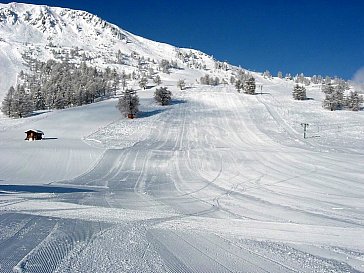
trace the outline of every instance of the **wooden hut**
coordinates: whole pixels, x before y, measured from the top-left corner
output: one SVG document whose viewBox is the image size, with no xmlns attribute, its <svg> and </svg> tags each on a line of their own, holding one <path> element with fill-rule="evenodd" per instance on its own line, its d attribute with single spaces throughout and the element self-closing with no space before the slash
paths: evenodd
<svg viewBox="0 0 364 273">
<path fill-rule="evenodd" d="M 25 141 L 26 140 L 31 140 L 29 141 L 36 140 L 41 140 L 43 137 L 44 133 L 40 130 L 28 129 L 30 130 L 25 131 L 26 135 Z"/>
</svg>

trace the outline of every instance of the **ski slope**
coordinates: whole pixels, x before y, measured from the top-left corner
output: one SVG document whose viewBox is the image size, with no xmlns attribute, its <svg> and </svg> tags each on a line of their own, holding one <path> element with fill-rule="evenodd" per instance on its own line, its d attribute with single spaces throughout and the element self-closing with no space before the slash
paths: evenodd
<svg viewBox="0 0 364 273">
<path fill-rule="evenodd" d="M 141 103 L 139 117 L 133 120 L 124 119 L 115 108 L 117 97 L 80 107 L 54 111 L 44 111 L 23 119 L 9 119 L 0 114 L 0 272 L 214 272 L 364 272 L 364 171 L 364 112 L 328 111 L 321 108 L 322 94 L 319 86 L 307 86 L 307 101 L 294 101 L 291 95 L 294 82 L 276 78 L 266 79 L 258 73 L 251 73 L 256 80 L 258 94 L 254 96 L 237 93 L 233 85 L 206 86 L 198 84 L 198 78 L 207 75 L 228 81 L 238 68 L 227 65 L 225 69 L 216 69 L 217 60 L 196 50 L 178 48 L 139 37 L 84 11 L 16 3 L 0 4 L 0 101 L 12 84 L 20 83 L 16 74 L 23 70 L 28 73 L 32 58 L 44 61 L 54 58 L 60 61 L 66 56 L 74 55 L 69 61 L 80 64 L 84 55 L 89 65 L 140 74 L 148 67 L 155 70 L 174 95 L 172 104 L 165 107 L 156 105 L 153 99 L 154 87 L 138 92 Z M 24 130 L 39 129 L 45 132 L 45 140 L 32 142 L 24 141 Z M 161 73 L 158 63 L 163 59 L 176 62 L 178 69 L 172 68 L 169 74 Z M 182 91 L 176 90 L 176 82 L 181 79 L 186 80 L 187 88 Z M 303 138 L 302 123 L 308 123 L 307 138 Z M 138 89 L 137 80 L 132 80 L 127 87 Z"/>
<path fill-rule="evenodd" d="M 263 85 L 263 94 L 252 96 L 237 93 L 231 85 L 214 87 L 195 85 L 180 92 L 170 85 L 175 97 L 171 106 L 161 107 L 152 102 L 153 90 L 139 91 L 141 99 L 141 112 L 138 119 L 126 120 L 117 113 L 114 99 L 76 108 L 45 113 L 20 121 L 1 120 L 0 143 L 0 272 L 81 272 L 354 272 L 364 272 L 364 209 L 363 202 L 364 188 L 362 127 L 364 123 L 362 113 L 329 113 L 318 107 L 321 94 L 312 86 L 307 92 L 312 101 L 296 102 L 289 99 L 291 85 L 278 79 L 266 80 L 256 74 L 257 82 Z M 329 114 L 335 114 L 334 124 L 346 124 L 357 130 L 337 130 L 334 125 L 318 132 L 308 131 L 310 138 L 303 140 L 300 122 L 324 122 L 330 120 Z M 42 129 L 50 139 L 36 142 L 23 141 L 24 131 L 29 128 Z"/>
</svg>

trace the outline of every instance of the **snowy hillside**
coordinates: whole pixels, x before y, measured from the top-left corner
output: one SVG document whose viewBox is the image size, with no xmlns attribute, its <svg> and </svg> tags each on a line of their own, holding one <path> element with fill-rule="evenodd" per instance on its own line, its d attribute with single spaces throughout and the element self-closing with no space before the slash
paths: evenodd
<svg viewBox="0 0 364 273">
<path fill-rule="evenodd" d="M 140 91 L 142 113 L 138 119 L 131 120 L 121 117 L 115 107 L 116 101 L 110 100 L 12 121 L 0 131 L 0 245 L 0 266 L 4 272 L 54 272 L 308 272 L 364 272 L 364 243 L 360 238 L 364 232 L 363 181 L 364 148 L 362 138 L 363 119 L 354 118 L 356 124 L 351 124 L 352 112 L 340 113 L 343 127 L 346 121 L 351 130 L 326 127 L 320 134 L 322 138 L 303 139 L 299 119 L 326 121 L 332 112 L 316 111 L 317 102 L 292 102 L 284 94 L 287 90 L 266 82 L 267 94 L 252 96 L 237 93 L 233 87 L 212 87 L 197 85 L 190 89 L 179 92 L 173 83 L 169 86 L 175 95 L 174 103 L 166 108 L 153 103 L 152 91 Z M 46 140 L 30 142 L 22 140 L 27 128 L 40 128 L 46 132 Z"/>
<path fill-rule="evenodd" d="M 143 90 L 136 79 L 130 79 L 128 83 L 139 94 L 140 110 L 136 119 L 128 119 L 121 115 L 116 106 L 121 89 L 115 95 L 90 104 L 62 109 L 38 111 L 25 118 L 0 117 L 0 272 L 69 272 L 248 272 L 265 273 L 314 272 L 323 273 L 364 272 L 364 171 L 364 111 L 332 111 L 322 108 L 322 84 L 311 82 L 307 87 L 307 100 L 292 99 L 293 80 L 255 73 L 256 95 L 236 91 L 237 82 L 231 83 L 231 76 L 237 77 L 243 70 L 215 60 L 201 52 L 158 43 L 133 35 L 87 12 L 13 3 L 0 6 L 0 99 L 9 86 L 22 79 L 16 75 L 22 70 L 29 71 L 35 59 L 64 61 L 77 64 L 82 63 L 104 69 L 109 66 L 121 73 L 146 73 L 152 69 L 161 77 L 162 84 L 173 92 L 171 105 L 163 106 L 156 103 L 153 96 L 158 85 L 152 83 Z M 40 141 L 24 141 L 24 132 L 30 128 L 44 130 L 45 138 Z M 159 66 L 163 59 L 174 64 L 166 74 Z M 180 78 L 185 80 L 186 88 L 182 90 L 175 85 Z M 305 139 L 302 124 L 308 124 Z"/>
<path fill-rule="evenodd" d="M 139 70 L 141 64 L 151 64 L 165 59 L 169 61 L 175 60 L 179 66 L 192 68 L 202 64 L 210 68 L 214 67 L 214 60 L 209 56 L 196 50 L 180 49 L 169 45 L 148 40 L 130 33 L 87 12 L 54 7 L 15 3 L 0 5 L 0 101 L 10 86 L 17 83 L 17 74 L 22 70 L 27 70 L 30 60 L 35 59 L 45 61 L 49 59 L 63 60 L 67 58 L 70 62 L 78 62 L 85 60 L 91 65 L 105 68 L 108 66 L 116 68 L 119 72 L 123 70 L 130 71 Z M 197 71 L 196 77 L 200 76 Z"/>
</svg>

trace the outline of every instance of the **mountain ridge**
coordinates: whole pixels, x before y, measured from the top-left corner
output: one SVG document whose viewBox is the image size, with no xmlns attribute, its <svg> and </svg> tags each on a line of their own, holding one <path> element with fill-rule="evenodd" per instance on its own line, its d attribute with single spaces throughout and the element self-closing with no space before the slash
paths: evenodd
<svg viewBox="0 0 364 273">
<path fill-rule="evenodd" d="M 86 11 L 40 5 L 13 2 L 8 4 L 0 4 L 0 52 L 0 62 L 4 64 L 0 69 L 0 101 L 10 86 L 17 83 L 17 74 L 22 70 L 27 70 L 27 60 L 34 59 L 45 61 L 57 58 L 56 54 L 62 51 L 64 55 L 70 55 L 71 50 L 75 50 L 86 56 L 90 64 L 102 68 L 112 66 L 120 72 L 124 70 L 134 70 L 139 64 L 134 60 L 139 59 L 148 64 L 159 62 L 163 59 L 176 61 L 179 67 L 186 69 L 198 70 L 197 77 L 202 75 L 200 68 L 213 69 L 216 62 L 212 57 L 198 50 L 180 48 L 164 43 L 153 41 L 131 33 L 114 24 L 108 22 L 93 14 Z M 120 53 L 122 61 L 115 56 Z M 77 59 L 71 61 L 81 61 Z"/>
</svg>

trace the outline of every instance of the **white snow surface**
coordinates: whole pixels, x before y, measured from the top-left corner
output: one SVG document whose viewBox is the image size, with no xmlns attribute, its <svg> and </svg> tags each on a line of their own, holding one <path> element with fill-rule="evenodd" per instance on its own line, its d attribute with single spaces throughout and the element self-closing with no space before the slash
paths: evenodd
<svg viewBox="0 0 364 273">
<path fill-rule="evenodd" d="M 141 102 L 139 118 L 131 120 L 122 117 L 115 107 L 117 102 L 115 98 L 80 107 L 54 111 L 46 111 L 25 119 L 0 118 L 0 272 L 280 272 L 364 272 L 364 171 L 363 112 L 327 111 L 321 108 L 322 93 L 317 86 L 307 87 L 307 95 L 311 100 L 295 101 L 291 98 L 292 82 L 275 78 L 270 80 L 254 74 L 259 85 L 263 85 L 263 92 L 254 96 L 238 93 L 231 85 L 208 86 L 198 85 L 195 80 L 205 73 L 192 69 L 185 68 L 163 75 L 163 82 L 174 94 L 172 104 L 163 108 L 153 101 L 154 88 L 137 91 Z M 82 12 L 13 3 L 9 5 L 0 4 L 1 12 L 24 14 L 30 7 L 34 18 L 41 11 L 60 21 L 66 16 L 82 15 L 98 22 L 97 18 Z M 163 47 L 122 31 L 132 43 L 146 54 L 160 58 L 174 48 L 167 45 Z M 46 140 L 25 142 L 24 131 L 30 128 L 43 130 Z M 0 55 L 0 60 L 7 60 L 17 71 L 17 50 L 12 53 Z M 176 80 L 185 78 L 190 88 L 181 91 L 176 89 Z M 303 138 L 302 122 L 309 123 L 307 138 Z M 10 30 L 4 40 L 19 39 Z M 33 34 L 32 43 L 44 37 Z M 211 71 L 225 77 L 227 72 Z M 67 31 L 75 27 L 66 25 Z M 203 57 L 207 64 L 211 59 Z"/>
<path fill-rule="evenodd" d="M 49 112 L 20 121 L 3 122 L 1 134 L 1 184 L 11 186 L 0 186 L 0 218 L 4 227 L 19 222 L 18 232 L 25 232 L 32 242 L 30 249 L 5 261 L 23 272 L 31 271 L 37 263 L 54 272 L 96 272 L 124 271 L 155 272 L 212 272 L 345 272 L 362 272 L 364 264 L 363 223 L 363 144 L 355 131 L 332 128 L 330 142 L 317 137 L 304 140 L 295 119 L 322 121 L 327 113 L 309 100 L 301 112 L 295 108 L 306 102 L 288 101 L 277 106 L 276 101 L 284 100 L 285 86 L 273 85 L 270 94 L 251 96 L 237 93 L 232 87 L 207 87 L 198 85 L 182 92 L 172 87 L 175 103 L 164 108 L 155 104 L 151 99 L 154 90 L 140 91 L 142 115 L 134 120 L 125 119 L 116 112 L 114 99 L 78 108 Z M 56 139 L 28 142 L 23 140 L 24 129 L 29 127 L 42 129 L 47 137 Z M 27 223 L 33 219 L 47 226 L 39 236 L 43 240 L 37 241 L 27 225 L 21 224 L 25 216 Z M 354 124 L 363 124 L 362 114 L 346 112 L 335 123 L 351 119 Z M 64 234 L 75 220 L 85 234 L 81 236 L 71 232 L 65 240 Z M 15 241 L 20 240 L 6 229 L 1 229 L 1 236 Z M 52 257 L 52 267 L 43 261 L 45 252 Z M 89 222 L 105 225 L 96 229 Z M 14 249 L 1 252 L 9 256 Z M 58 244 L 65 244 L 64 249 L 59 249 Z"/>
</svg>

